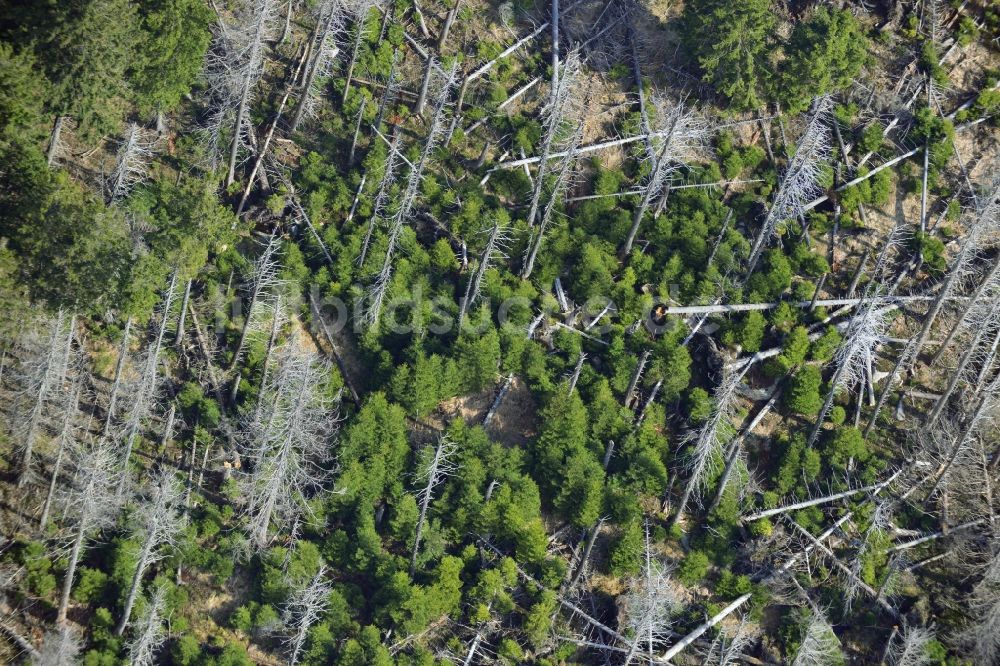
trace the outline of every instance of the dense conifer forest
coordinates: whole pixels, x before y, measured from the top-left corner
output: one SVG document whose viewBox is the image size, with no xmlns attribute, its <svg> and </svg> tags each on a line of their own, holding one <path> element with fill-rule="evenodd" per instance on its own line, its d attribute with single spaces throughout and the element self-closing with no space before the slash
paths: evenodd
<svg viewBox="0 0 1000 666">
<path fill-rule="evenodd" d="M 1000 314 L 1000 4 L 994 0 L 496 0 L 4 0 L 0 15 L 0 661 L 38 666 L 449 665 L 1000 665 Z"/>
</svg>

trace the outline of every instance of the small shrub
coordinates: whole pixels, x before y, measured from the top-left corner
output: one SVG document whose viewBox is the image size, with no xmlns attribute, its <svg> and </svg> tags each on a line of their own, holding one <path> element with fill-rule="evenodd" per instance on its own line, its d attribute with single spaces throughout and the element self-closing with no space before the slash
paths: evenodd
<svg viewBox="0 0 1000 666">
<path fill-rule="evenodd" d="M 707 574 L 710 564 L 710 560 L 707 554 L 700 551 L 691 551 L 679 566 L 677 572 L 677 576 L 680 581 L 687 586 L 691 586 L 702 580 Z"/>
</svg>

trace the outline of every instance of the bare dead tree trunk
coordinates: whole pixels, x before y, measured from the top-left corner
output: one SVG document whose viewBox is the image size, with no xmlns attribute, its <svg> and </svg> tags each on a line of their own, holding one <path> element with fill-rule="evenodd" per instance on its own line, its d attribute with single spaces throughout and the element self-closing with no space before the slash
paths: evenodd
<svg viewBox="0 0 1000 666">
<path fill-rule="evenodd" d="M 980 352 L 979 347 L 989 329 L 985 326 L 978 326 L 973 337 L 961 358 L 957 367 L 952 372 L 945 390 L 935 404 L 926 421 L 927 427 L 933 427 L 941 415 L 957 385 L 974 356 Z M 995 303 L 991 306 L 995 308 L 999 304 Z"/>
<path fill-rule="evenodd" d="M 153 666 L 155 662 L 155 652 L 165 639 L 164 615 L 166 602 L 166 587 L 160 586 L 155 589 L 143 614 L 136 628 L 135 636 L 128 642 L 126 650 L 129 656 L 130 666 Z"/>
<path fill-rule="evenodd" d="M 575 91 L 569 89 L 570 81 L 565 79 L 561 81 L 554 69 L 548 105 L 545 112 L 544 132 L 541 157 L 534 184 L 527 220 L 529 227 L 533 227 L 538 214 L 544 185 L 548 168 L 548 163 L 556 137 L 557 132 L 563 120 L 567 104 Z M 580 141 L 576 139 L 565 153 L 568 157 L 574 154 Z M 558 66 L 557 41 L 554 46 L 553 65 Z M 558 0 L 553 0 L 553 12 L 558 12 Z M 578 136 L 582 130 L 582 123 L 577 132 Z"/>
<path fill-rule="evenodd" d="M 419 116 L 423 117 L 431 78 L 435 67 L 437 66 L 436 60 L 432 58 L 425 52 L 421 54 L 425 59 L 424 73 L 422 79 L 416 103 L 414 109 L 414 113 Z"/>
<path fill-rule="evenodd" d="M 610 461 L 614 453 L 615 447 L 615 443 L 613 440 L 609 440 L 608 444 L 607 444 L 604 456 L 602 460 L 602 466 L 606 473 L 609 467 Z"/>
<path fill-rule="evenodd" d="M 841 192 L 847 189 L 867 180 L 883 170 L 890 168 L 920 152 L 923 148 L 916 148 L 902 154 L 863 174 L 835 188 L 834 192 Z M 823 195 L 802 206 L 802 212 L 807 212 L 829 199 L 829 195 Z"/>
<path fill-rule="evenodd" d="M 181 489 L 174 480 L 171 472 L 165 472 L 156 481 L 152 496 L 139 507 L 137 529 L 144 535 L 137 562 L 121 617 L 114 630 L 116 636 L 122 636 L 127 626 L 145 573 L 149 566 L 160 558 L 158 551 L 163 545 L 173 543 L 182 525 L 181 515 L 177 510 Z"/>
<path fill-rule="evenodd" d="M 342 103 L 346 103 L 349 94 L 353 73 L 357 59 L 364 36 L 365 24 L 368 18 L 369 11 L 375 4 L 369 0 L 362 0 L 356 9 L 355 16 L 355 34 L 350 58 L 348 62 L 345 77 L 345 83 L 342 95 Z M 392 11 L 391 6 L 386 12 L 387 20 Z"/>
<path fill-rule="evenodd" d="M 40 373 L 32 409 L 29 416 L 27 432 L 24 441 L 17 481 L 17 488 L 23 488 L 27 483 L 30 476 L 35 443 L 42 429 L 42 424 L 46 403 L 57 381 L 63 380 L 71 352 L 76 320 L 75 313 L 70 319 L 68 338 L 64 340 L 62 327 L 65 318 L 61 310 L 52 325 L 47 352 L 38 371 Z"/>
<path fill-rule="evenodd" d="M 543 159 L 539 164 L 539 168 L 534 180 L 533 192 L 529 210 L 528 218 L 529 227 L 533 227 L 538 214 L 538 210 L 540 205 L 542 189 L 547 172 L 548 159 Z M 553 135 L 546 134 L 542 155 L 545 157 L 551 149 Z"/>
<path fill-rule="evenodd" d="M 547 155 L 531 156 L 509 161 L 502 161 L 496 164 L 496 169 L 512 169 L 565 157 L 569 154 L 568 150 L 550 151 Z M 626 145 L 644 140 L 646 135 L 637 135 L 597 142 L 592 144 L 582 145 L 576 149 L 577 154 L 581 155 Z"/>
<path fill-rule="evenodd" d="M 962 451 L 971 441 L 974 431 L 973 429 L 977 419 L 974 415 L 964 430 L 960 435 L 953 437 L 951 450 L 946 461 L 938 471 L 930 488 L 927 493 L 924 504 L 928 503 L 947 476 Z M 980 410 L 983 403 L 982 399 L 980 402 Z"/>
<path fill-rule="evenodd" d="M 747 515 L 741 519 L 745 522 L 753 522 L 761 519 L 831 502 L 862 493 L 879 490 L 893 481 L 904 471 L 899 469 L 886 480 L 877 484 L 861 487 L 856 489 L 833 494 L 788 505 L 758 512 Z"/>
<path fill-rule="evenodd" d="M 697 627 L 666 651 L 660 658 L 661 661 L 667 662 L 678 654 L 702 635 L 735 611 L 752 598 L 752 593 L 746 593 L 732 602 L 718 613 Z"/>
<path fill-rule="evenodd" d="M 172 402 L 169 408 L 164 429 L 164 433 L 161 440 L 161 449 L 165 449 L 168 444 L 171 440 L 173 436 L 173 431 L 176 414 L 176 404 Z"/>
<path fill-rule="evenodd" d="M 707 508 L 706 514 L 711 514 L 720 504 L 739 457 L 740 448 L 746 436 L 754 430 L 777 403 L 778 398 L 781 394 L 780 383 L 776 383 L 767 402 L 747 426 L 731 443 L 726 455 L 726 463 L 717 485 L 716 494 Z"/>
<path fill-rule="evenodd" d="M 116 498 L 111 490 L 116 458 L 107 447 L 99 446 L 83 453 L 77 465 L 77 469 L 80 480 L 79 488 L 71 489 L 68 505 L 76 520 L 76 530 L 67 568 L 64 577 L 57 614 L 57 624 L 65 626 L 70 595 L 73 585 L 77 566 L 85 537 L 88 532 L 101 526 L 112 518 L 117 508 Z"/>
<path fill-rule="evenodd" d="M 295 340 L 285 346 L 273 380 L 258 399 L 266 402 L 261 419 L 249 423 L 243 436 L 243 448 L 249 461 L 251 472 L 239 478 L 240 491 L 246 498 L 247 534 L 256 549 L 262 549 L 271 542 L 271 524 L 296 524 L 304 508 L 302 501 L 311 489 L 319 489 L 329 476 L 330 445 L 329 438 L 335 425 L 336 411 L 335 399 L 329 395 L 331 367 L 315 353 L 302 349 L 300 341 Z"/>
<path fill-rule="evenodd" d="M 933 365 L 939 361 L 943 353 L 950 345 L 957 334 L 962 328 L 961 324 L 965 321 L 970 309 L 976 305 L 983 296 L 986 289 L 991 285 L 996 284 L 1000 276 L 1000 256 L 994 260 L 993 266 L 988 274 L 978 285 L 971 298 L 966 301 L 964 307 L 961 307 L 957 320 L 956 325 L 950 328 L 945 338 L 938 346 L 938 350 L 931 359 L 930 364 Z"/>
<path fill-rule="evenodd" d="M 238 54 L 231 56 L 236 62 L 226 62 L 225 87 L 233 91 L 233 97 L 237 99 L 236 114 L 229 151 L 228 165 L 225 185 L 227 189 L 235 180 L 235 172 L 238 155 L 244 133 L 252 91 L 259 82 L 263 74 L 266 44 L 272 32 L 275 15 L 275 0 L 261 0 L 253 6 L 247 25 L 238 26 L 229 34 L 247 40 Z M 252 131 L 249 138 L 253 139 Z"/>
<path fill-rule="evenodd" d="M 577 605 L 565 599 L 562 595 L 556 594 L 556 601 L 564 608 L 571 612 L 576 614 L 585 621 L 592 627 L 601 631 L 612 637 L 627 643 L 628 639 L 620 633 L 605 624 L 594 618 Z M 536 586 L 539 590 L 548 589 L 545 585 L 528 573 L 515 561 L 514 565 L 519 575 L 526 580 Z M 480 541 L 485 548 L 497 555 L 503 557 L 503 553 L 488 542 L 481 538 Z"/>
<path fill-rule="evenodd" d="M 630 381 L 624 397 L 623 403 L 625 407 L 629 407 L 633 399 L 637 387 L 651 352 L 645 349 L 640 357 L 635 370 Z"/>
<path fill-rule="evenodd" d="M 282 317 L 280 294 L 276 301 L 270 334 L 264 357 L 261 366 L 261 374 L 262 373 L 260 385 L 262 390 L 268 385 L 268 379 L 269 363 L 275 347 Z M 263 401 L 258 401 L 255 406 L 254 416 L 254 420 L 258 420 L 263 405 Z"/>
<path fill-rule="evenodd" d="M 855 306 L 871 300 L 870 296 L 858 298 L 823 299 L 800 301 L 779 301 L 764 303 L 721 304 L 689 306 L 670 306 L 666 308 L 665 314 L 695 315 L 700 314 L 720 314 L 755 311 L 761 311 L 774 309 L 783 303 L 795 308 L 829 307 Z M 879 298 L 880 305 L 898 304 L 924 302 L 934 300 L 935 296 L 914 295 L 910 296 L 888 296 Z M 967 300 L 967 297 L 960 297 L 952 296 L 945 300 Z"/>
<path fill-rule="evenodd" d="M 207 468 L 208 459 L 211 449 L 211 445 L 208 442 L 203 448 L 203 453 L 197 482 L 197 486 L 199 489 L 203 489 L 204 475 Z"/>
<path fill-rule="evenodd" d="M 471 666 L 483 637 L 482 631 L 478 631 L 475 636 L 470 646 L 469 650 L 463 662 L 463 666 Z"/>
<path fill-rule="evenodd" d="M 403 159 L 399 149 L 401 129 L 397 124 L 393 129 L 392 138 L 388 145 L 388 153 L 384 167 L 383 174 L 378 187 L 378 191 L 372 205 L 372 211 L 357 261 L 358 266 L 363 266 L 367 256 L 378 219 L 386 213 L 390 202 L 391 190 L 397 179 L 397 164 L 399 160 Z M 374 132 L 378 132 L 377 127 Z"/>
<path fill-rule="evenodd" d="M 989 352 L 984 360 L 977 377 L 976 383 L 972 394 L 977 397 L 985 385 L 986 377 L 992 367 L 997 354 L 998 347 L 1000 347 L 1000 330 L 998 330 L 995 336 Z M 996 460 L 1000 460 L 1000 456 L 997 456 Z"/>
<path fill-rule="evenodd" d="M 260 259 L 256 262 L 250 294 L 250 300 L 238 343 L 232 359 L 226 370 L 231 373 L 240 361 L 250 328 L 262 300 L 270 289 L 276 285 L 278 265 L 276 258 L 278 239 L 273 232 Z"/>
<path fill-rule="evenodd" d="M 39 529 L 44 531 L 47 525 L 54 495 L 66 450 L 73 438 L 73 422 L 77 413 L 82 386 L 82 380 L 76 380 L 73 395 L 65 409 L 62 427 L 58 439 L 57 455 L 54 463 L 46 498 L 43 505 L 41 517 L 39 523 Z"/>
<path fill-rule="evenodd" d="M 566 159 L 559 171 L 548 202 L 545 206 L 545 211 L 542 215 L 542 220 L 538 227 L 538 233 L 535 237 L 535 242 L 531 244 L 531 249 L 528 253 L 528 258 L 521 270 L 521 280 L 528 280 L 535 268 L 535 261 L 538 257 L 538 252 L 542 246 L 542 241 L 545 236 L 545 231 L 551 221 L 553 212 L 562 195 L 562 191 L 566 184 L 569 177 L 569 172 L 573 168 L 574 156 L 571 151 L 570 157 Z M 536 189 L 541 187 L 541 179 L 535 181 Z M 578 128 L 577 137 L 581 134 Z"/>
<path fill-rule="evenodd" d="M 417 197 L 425 168 L 444 131 L 445 107 L 450 97 L 455 78 L 456 66 L 453 65 L 448 71 L 442 71 L 439 83 L 437 87 L 434 111 L 423 147 L 417 160 L 412 166 L 404 189 L 389 224 L 388 237 L 382 267 L 372 285 L 368 288 L 365 299 L 367 308 L 362 317 L 364 322 L 370 327 L 378 325 L 394 272 L 394 259 L 397 252 L 399 239 L 403 226 L 409 223 L 413 213 L 414 202 Z"/>
<path fill-rule="evenodd" d="M 636 35 L 632 18 L 633 4 L 628 4 L 628 17 L 627 32 L 633 71 L 633 76 L 637 90 L 641 127 L 642 132 L 646 135 L 644 141 L 647 159 L 655 160 L 656 152 L 650 137 L 652 130 L 646 105 L 644 86 L 640 65 Z"/>
<path fill-rule="evenodd" d="M 395 50 L 390 64 L 390 68 L 385 87 L 379 103 L 379 107 L 375 122 L 372 126 L 376 133 L 380 131 L 388 105 L 393 102 L 396 98 L 399 86 L 396 80 L 399 51 Z"/>
<path fill-rule="evenodd" d="M 867 424 L 863 432 L 863 437 L 867 439 L 874 427 L 878 417 L 893 389 L 895 382 L 914 353 L 916 346 L 916 336 L 914 336 L 901 351 L 893 368 L 885 379 L 885 384 Z"/>
<path fill-rule="evenodd" d="M 196 464 L 196 458 L 198 442 L 196 433 L 192 438 L 192 443 L 191 452 L 189 457 L 188 470 L 185 489 L 184 509 L 182 513 L 182 521 L 181 530 L 188 524 L 191 507 L 191 503 L 194 485 L 194 471 Z M 175 577 L 175 584 L 179 586 L 183 584 L 182 574 L 183 566 L 183 561 L 181 558 L 178 562 Z"/>
<path fill-rule="evenodd" d="M 579 354 L 578 359 L 570 379 L 568 389 L 568 393 L 571 395 L 575 388 L 580 376 L 584 362 L 587 356 L 586 353 L 581 351 Z"/>
<path fill-rule="evenodd" d="M 653 198 L 659 193 L 658 189 L 651 186 L 646 188 L 640 204 L 634 211 L 632 224 L 623 244 L 619 257 L 623 259 L 629 255 L 636 237 L 643 218 L 644 217 Z M 665 142 L 663 147 L 653 164 L 653 174 L 660 169 L 660 161 L 665 159 L 667 150 L 669 146 L 669 142 Z"/>
<path fill-rule="evenodd" d="M 822 551 L 833 564 L 838 569 L 853 580 L 893 617 L 898 617 L 898 612 L 882 598 L 877 591 L 858 577 L 856 573 L 842 563 L 833 551 L 804 528 L 793 519 L 789 518 L 788 521 L 795 529 L 809 540 L 815 547 Z"/>
<path fill-rule="evenodd" d="M 650 407 L 654 402 L 663 384 L 663 379 L 659 379 L 652 388 L 646 400 L 638 414 L 636 420 L 637 426 L 643 422 L 647 412 Z"/>
<path fill-rule="evenodd" d="M 461 302 L 457 328 L 461 331 L 464 320 L 469 308 L 479 295 L 483 277 L 493 262 L 499 258 L 506 258 L 505 250 L 510 241 L 506 225 L 502 224 L 495 219 L 491 231 L 476 271 L 467 284 L 465 294 Z"/>
<path fill-rule="evenodd" d="M 77 528 L 76 535 L 70 552 L 70 556 L 65 575 L 57 615 L 57 623 L 61 625 L 65 625 L 67 621 L 67 614 L 70 595 L 81 550 L 85 533 L 85 524 L 82 520 Z"/>
<path fill-rule="evenodd" d="M 435 488 L 447 478 L 457 471 L 457 465 L 451 460 L 457 451 L 457 447 L 445 436 L 438 439 L 433 456 L 420 475 L 426 480 L 426 484 L 419 493 L 420 510 L 415 530 L 414 544 L 410 562 L 410 577 L 414 575 L 424 525 L 428 509 L 432 500 Z"/>
<path fill-rule="evenodd" d="M 922 327 L 918 335 L 913 354 L 910 361 L 911 367 L 918 361 L 921 350 L 928 339 L 932 328 L 946 300 L 957 286 L 959 276 L 963 273 L 962 269 L 970 254 L 974 251 L 975 244 L 973 236 L 977 233 L 973 230 L 961 239 L 962 246 L 957 255 L 952 269 L 946 277 L 936 299 L 932 302 L 928 311 L 924 318 Z"/>
<path fill-rule="evenodd" d="M 154 152 L 155 140 L 151 139 L 148 132 L 135 123 L 130 123 L 116 154 L 116 164 L 112 173 L 105 182 L 106 198 L 108 205 L 117 205 L 138 185 L 146 178 Z"/>
<path fill-rule="evenodd" d="M 286 42 L 290 33 L 291 23 L 291 17 L 293 8 L 294 0 L 287 0 L 285 14 L 283 31 L 278 43 L 283 44 Z"/>
<path fill-rule="evenodd" d="M 366 182 L 367 176 L 367 171 L 363 173 L 350 210 L 346 220 L 348 222 L 352 221 L 360 201 L 360 198 Z"/>
<path fill-rule="evenodd" d="M 115 373 L 109 397 L 109 401 L 105 421 L 102 432 L 102 436 L 107 437 L 110 431 L 111 424 L 115 414 L 115 410 L 118 393 L 120 389 L 122 374 L 129 346 L 129 337 L 133 318 L 129 316 L 126 321 L 121 344 L 119 350 Z"/>
<path fill-rule="evenodd" d="M 841 363 L 836 369 L 830 383 L 830 387 L 823 405 L 811 430 L 807 442 L 807 447 L 811 448 L 814 444 L 819 435 L 826 417 L 834 401 L 836 391 L 839 387 L 844 373 L 847 368 L 847 363 Z"/>
<path fill-rule="evenodd" d="M 897 552 L 910 549 L 926 543 L 940 539 L 948 534 L 978 526 L 987 523 L 988 519 L 984 518 L 980 518 L 951 527 L 947 532 L 943 531 L 939 531 L 905 542 L 892 546 L 887 550 L 890 552 Z"/>
<path fill-rule="evenodd" d="M 329 599 L 332 588 L 325 578 L 327 572 L 325 565 L 321 565 L 318 571 L 309 584 L 304 588 L 295 592 L 285 606 L 283 614 L 286 626 L 294 630 L 293 635 L 284 643 L 289 650 L 289 665 L 294 666 L 298 665 L 302 650 L 306 645 L 310 629 L 319 621 L 329 605 Z"/>
<path fill-rule="evenodd" d="M 459 11 L 461 0 L 453 0 L 454 3 L 447 15 L 439 37 L 437 47 L 440 55 L 443 55 L 444 47 L 450 31 Z"/>
<path fill-rule="evenodd" d="M 350 150 L 347 162 L 347 167 L 349 168 L 353 165 L 359 136 L 368 98 L 364 97 L 360 106 L 354 131 Z"/>
<path fill-rule="evenodd" d="M 230 146 L 230 152 L 228 160 L 227 174 L 224 187 L 228 188 L 235 180 L 235 173 L 238 154 L 241 141 L 240 138 L 243 131 L 243 127 L 250 90 L 249 84 L 245 89 L 238 106 L 234 128 L 234 134 Z"/>
<path fill-rule="evenodd" d="M 929 165 L 929 157 L 930 139 L 926 137 L 924 149 L 921 198 L 920 219 L 920 223 L 919 227 L 921 233 L 925 233 L 927 227 L 926 223 L 927 217 L 927 196 Z"/>
<path fill-rule="evenodd" d="M 503 385 L 498 393 L 491 406 L 484 418 L 483 423 L 484 427 L 488 426 L 491 422 L 499 408 L 504 398 L 512 385 L 514 374 L 510 373 L 505 380 Z"/>
<path fill-rule="evenodd" d="M 24 637 L 12 627 L 5 623 L 0 622 L 0 631 L 4 634 L 21 650 L 29 657 L 29 662 L 33 665 L 37 663 L 45 663 L 39 661 L 40 653 L 32 644 L 28 639 Z"/>
<path fill-rule="evenodd" d="M 159 359 L 166 330 L 179 271 L 175 270 L 173 274 L 165 296 L 162 317 L 155 341 L 148 353 L 137 394 L 128 421 L 125 448 L 122 458 L 122 471 L 118 486 L 118 497 L 122 495 L 129 477 L 129 467 L 132 451 L 143 420 L 147 415 L 154 398 L 157 383 Z"/>
<path fill-rule="evenodd" d="M 827 127 L 830 104 L 829 97 L 821 97 L 816 100 L 810 120 L 796 147 L 794 155 L 789 157 L 788 167 L 782 176 L 772 203 L 753 243 L 747 263 L 746 276 L 752 274 L 761 255 L 773 238 L 778 223 L 782 220 L 802 216 L 805 211 L 803 204 L 805 199 L 819 189 L 817 185 L 821 164 L 826 160 L 830 150 L 830 133 Z M 784 136 L 784 130 L 779 117 L 779 126 Z M 789 144 L 783 140 L 787 153 Z"/>
<path fill-rule="evenodd" d="M 850 298 L 854 297 L 858 285 L 863 272 L 864 268 L 871 253 L 871 249 L 867 249 L 863 255 L 853 276 L 847 292 L 847 297 Z"/>
<path fill-rule="evenodd" d="M 305 61 L 305 52 L 302 56 L 293 75 L 287 85 L 266 135 L 258 151 L 237 208 L 237 215 L 242 214 L 254 181 L 259 173 L 263 177 L 265 173 L 262 168 L 266 155 L 291 93 L 294 87 L 294 83 Z M 294 133 L 297 122 L 301 119 L 301 114 L 306 104 L 309 88 L 305 90 L 290 131 Z M 269 184 L 262 182 L 262 189 L 266 194 L 270 189 Z M 322 48 L 317 56 L 322 57 Z M 312 86 L 311 78 L 307 86 Z"/>
<path fill-rule="evenodd" d="M 469 76 L 470 81 L 480 78 L 488 72 L 499 62 L 518 50 L 550 28 L 550 21 L 546 21 L 536 26 L 533 31 L 515 42 L 504 50 L 494 58 L 475 69 Z M 581 0 L 577 0 L 564 9 L 569 11 L 579 5 Z"/>
<path fill-rule="evenodd" d="M 324 45 L 333 26 L 334 16 L 331 9 L 331 15 L 319 18 L 310 41 L 312 48 L 312 54 L 307 51 L 304 57 L 311 56 L 311 61 L 306 65 L 301 97 L 298 102 L 292 122 L 288 132 L 294 134 L 305 113 L 309 95 L 324 57 Z M 301 63 L 292 80 L 293 85 L 301 68 Z"/>
<path fill-rule="evenodd" d="M 57 115 L 55 119 L 49 142 L 46 156 L 47 160 L 47 164 L 50 168 L 54 164 L 59 148 L 65 116 L 61 115 Z"/>
<path fill-rule="evenodd" d="M 310 303 L 313 314 L 313 320 L 318 321 L 331 348 L 331 353 L 343 379 L 344 383 L 352 397 L 353 402 L 357 405 L 361 404 L 360 397 L 348 372 L 332 333 L 329 329 L 324 318 L 321 310 L 312 294 L 310 294 Z"/>
<path fill-rule="evenodd" d="M 185 291 L 182 300 L 176 332 L 176 343 L 179 347 L 183 344 L 185 320 L 186 320 L 186 313 L 190 297 L 190 293 L 193 280 L 189 279 L 186 284 Z"/>
<path fill-rule="evenodd" d="M 550 21 L 551 25 L 552 45 L 551 63 L 552 71 L 552 85 L 553 89 L 557 88 L 559 77 L 559 0 L 551 0 L 551 14 Z"/>
<path fill-rule="evenodd" d="M 588 532 L 580 562 L 575 573 L 569 583 L 568 587 L 569 591 L 576 587 L 585 572 L 592 550 L 601 529 L 606 519 L 602 516 L 598 521 Z"/>
<path fill-rule="evenodd" d="M 713 408 L 710 416 L 705 422 L 693 443 L 693 453 L 687 465 L 689 477 L 678 506 L 668 524 L 671 529 L 677 525 L 685 512 L 691 498 L 705 486 L 706 473 L 711 469 L 713 459 L 720 453 L 725 440 L 730 432 L 735 400 L 743 377 L 748 370 L 748 366 L 742 370 L 730 372 L 724 376 L 713 397 Z"/>
</svg>

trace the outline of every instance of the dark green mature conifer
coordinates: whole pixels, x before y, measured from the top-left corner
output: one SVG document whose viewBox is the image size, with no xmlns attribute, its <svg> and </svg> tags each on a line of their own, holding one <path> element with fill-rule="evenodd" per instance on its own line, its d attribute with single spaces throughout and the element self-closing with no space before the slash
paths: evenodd
<svg viewBox="0 0 1000 666">
<path fill-rule="evenodd" d="M 768 84 L 768 71 L 767 60 L 771 52 L 771 43 L 775 20 L 769 0 L 696 0 L 685 4 L 686 42 L 703 73 L 703 78 L 728 100 L 734 110 L 743 111 L 759 107 L 764 101 L 764 92 Z"/>
</svg>

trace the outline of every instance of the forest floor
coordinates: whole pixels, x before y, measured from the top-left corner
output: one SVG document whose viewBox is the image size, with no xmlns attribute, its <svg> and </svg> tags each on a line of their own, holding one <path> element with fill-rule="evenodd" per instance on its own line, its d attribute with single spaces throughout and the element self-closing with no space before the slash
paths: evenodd
<svg viewBox="0 0 1000 666">
<path fill-rule="evenodd" d="M 536 403 L 526 383 L 516 375 L 510 388 L 487 429 L 492 438 L 508 446 L 521 447 L 527 444 L 537 431 Z M 460 417 L 468 424 L 480 424 L 506 380 L 501 380 L 498 385 L 473 394 L 450 399 L 442 403 L 428 421 L 443 429 L 448 422 Z"/>
</svg>

